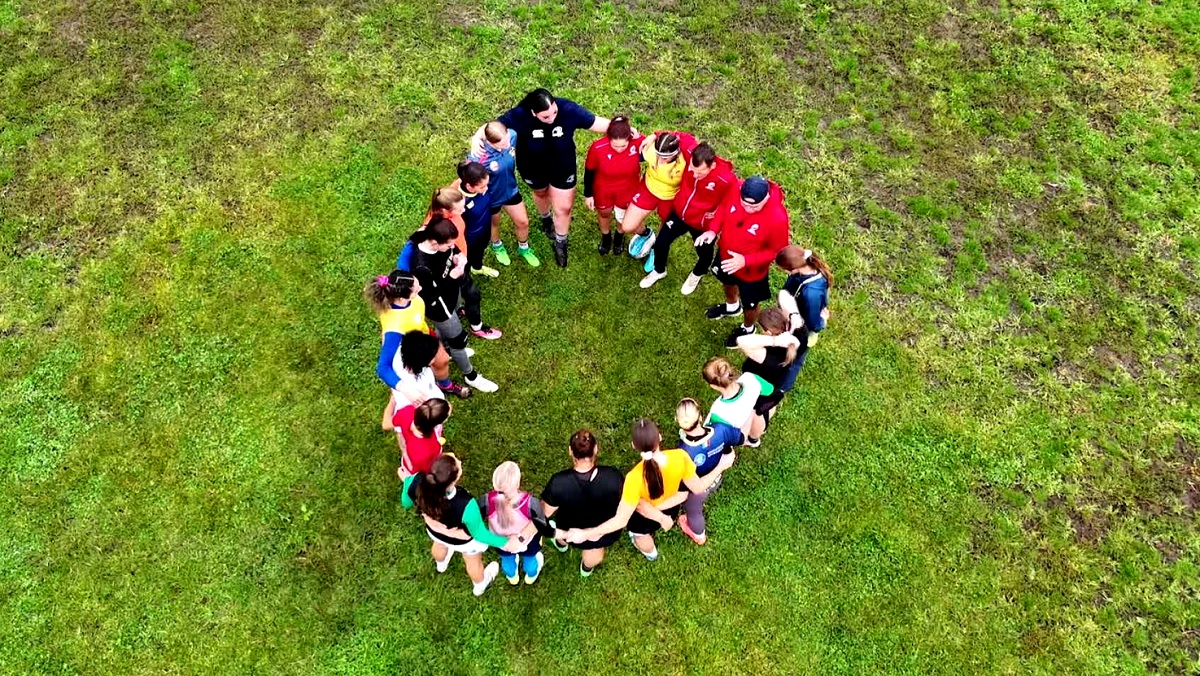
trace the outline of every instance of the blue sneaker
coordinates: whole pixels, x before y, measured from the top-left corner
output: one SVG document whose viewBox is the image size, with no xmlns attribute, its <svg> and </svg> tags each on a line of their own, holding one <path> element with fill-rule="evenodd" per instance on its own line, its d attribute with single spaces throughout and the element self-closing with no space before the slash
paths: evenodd
<svg viewBox="0 0 1200 676">
<path fill-rule="evenodd" d="M 643 268 L 644 272 L 648 274 L 654 270 L 654 263 L 655 255 L 652 249 L 650 253 L 646 258 Z"/>
<path fill-rule="evenodd" d="M 629 245 L 628 251 L 631 256 L 636 259 L 640 259 L 647 256 L 651 253 L 651 249 L 656 239 L 656 234 L 652 228 L 647 228 L 646 233 L 633 238 Z"/>
</svg>

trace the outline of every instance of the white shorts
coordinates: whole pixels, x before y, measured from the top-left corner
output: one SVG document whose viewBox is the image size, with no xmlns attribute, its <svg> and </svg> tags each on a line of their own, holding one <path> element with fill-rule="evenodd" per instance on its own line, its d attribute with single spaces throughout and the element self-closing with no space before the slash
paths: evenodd
<svg viewBox="0 0 1200 676">
<path fill-rule="evenodd" d="M 427 528 L 427 533 L 434 542 L 447 547 L 451 552 L 455 552 L 466 555 L 481 554 L 487 551 L 488 545 L 473 539 L 466 543 L 460 544 L 452 544 L 443 540 L 435 533 Z"/>
</svg>

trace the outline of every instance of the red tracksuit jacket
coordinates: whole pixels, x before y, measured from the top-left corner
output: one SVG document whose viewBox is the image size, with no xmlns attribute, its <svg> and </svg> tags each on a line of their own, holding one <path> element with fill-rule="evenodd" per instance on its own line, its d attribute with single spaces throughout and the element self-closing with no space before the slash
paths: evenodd
<svg viewBox="0 0 1200 676">
<path fill-rule="evenodd" d="M 718 263 L 729 257 L 729 252 L 735 252 L 745 257 L 745 265 L 733 275 L 744 281 L 757 281 L 768 276 L 770 266 L 779 251 L 788 245 L 790 239 L 789 218 L 784 202 L 784 194 L 779 185 L 771 180 L 768 203 L 759 212 L 752 214 L 746 212 L 741 202 L 739 181 L 734 190 L 729 190 L 724 203 L 706 228 L 719 236 L 717 254 Z"/>
<path fill-rule="evenodd" d="M 738 186 L 738 180 L 731 163 L 723 158 L 718 157 L 714 168 L 703 180 L 697 181 L 690 169 L 685 172 L 680 188 L 673 201 L 673 211 L 692 229 L 703 229 L 706 225 L 706 216 L 717 210 L 724 200 L 730 188 Z"/>
</svg>

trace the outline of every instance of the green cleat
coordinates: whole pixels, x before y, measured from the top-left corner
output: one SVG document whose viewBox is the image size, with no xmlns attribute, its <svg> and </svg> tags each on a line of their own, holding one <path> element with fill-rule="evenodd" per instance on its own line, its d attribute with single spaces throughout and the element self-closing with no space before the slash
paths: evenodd
<svg viewBox="0 0 1200 676">
<path fill-rule="evenodd" d="M 503 243 L 501 242 L 495 242 L 491 244 L 491 250 L 498 263 L 503 266 L 509 266 L 511 263 L 511 259 Z"/>
<path fill-rule="evenodd" d="M 519 255 L 523 258 L 530 267 L 536 268 L 540 266 L 540 261 L 533 251 L 531 247 L 525 246 L 527 247 L 519 247 L 518 250 Z"/>
</svg>

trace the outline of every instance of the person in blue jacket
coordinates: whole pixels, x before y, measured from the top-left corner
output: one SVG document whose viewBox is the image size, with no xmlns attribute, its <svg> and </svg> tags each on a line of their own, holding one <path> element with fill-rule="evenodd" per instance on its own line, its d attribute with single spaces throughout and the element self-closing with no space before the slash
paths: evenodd
<svg viewBox="0 0 1200 676">
<path fill-rule="evenodd" d="M 500 271 L 482 264 L 490 242 L 491 228 L 491 208 L 490 175 L 485 166 L 476 161 L 465 161 L 458 164 L 459 189 L 464 197 L 464 209 L 461 215 L 465 226 L 464 236 L 466 241 L 468 264 L 472 274 L 497 277 Z"/>
<path fill-rule="evenodd" d="M 507 213 L 512 221 L 518 245 L 518 253 L 530 267 L 540 267 L 540 260 L 529 245 L 529 216 L 519 188 L 515 165 L 516 159 L 517 130 L 506 127 L 501 121 L 493 120 L 484 126 L 484 142 L 480 150 L 471 152 L 467 159 L 478 162 L 486 167 L 490 175 L 489 192 L 491 196 L 491 242 L 490 249 L 497 262 L 504 266 L 511 265 L 511 259 L 500 235 L 501 212 Z"/>
<path fill-rule="evenodd" d="M 829 317 L 829 290 L 833 283 L 833 275 L 827 263 L 813 251 L 796 245 L 788 245 L 776 255 L 776 264 L 788 273 L 788 277 L 778 296 L 778 305 L 791 315 L 793 326 L 807 328 L 807 347 L 815 345 Z M 806 358 L 808 350 L 801 350 L 801 354 L 792 365 L 780 389 L 786 392 L 791 390 Z"/>
<path fill-rule="evenodd" d="M 677 406 L 676 421 L 680 428 L 680 441 L 679 448 L 687 452 L 697 467 L 697 476 L 703 477 L 715 471 L 719 473 L 718 467 L 722 455 L 732 452 L 734 448 L 744 444 L 746 438 L 741 431 L 725 423 L 713 421 L 705 424 L 703 414 L 697 401 L 691 398 L 683 398 Z M 708 489 L 700 493 L 690 493 L 684 503 L 684 514 L 678 518 L 679 527 L 688 537 L 701 546 L 707 542 L 706 522 L 703 512 L 703 503 L 720 485 L 720 475 Z"/>
</svg>

